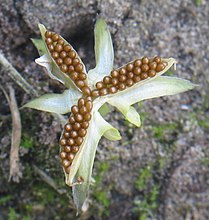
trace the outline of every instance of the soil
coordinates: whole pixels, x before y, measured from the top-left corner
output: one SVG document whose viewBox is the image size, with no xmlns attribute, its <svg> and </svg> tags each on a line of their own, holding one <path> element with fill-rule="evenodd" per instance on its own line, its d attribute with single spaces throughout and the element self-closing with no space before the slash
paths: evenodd
<svg viewBox="0 0 209 220">
<path fill-rule="evenodd" d="M 177 71 L 172 70 L 167 74 L 187 79 L 198 85 L 194 90 L 178 95 L 149 100 L 135 106 L 141 115 L 143 123 L 141 128 L 137 128 L 124 121 L 122 115 L 110 106 L 111 112 L 105 117 L 113 126 L 119 129 L 123 137 L 121 141 L 112 142 L 102 138 L 98 150 L 93 175 L 97 181 L 96 185 L 90 189 L 90 209 L 82 215 L 76 217 L 76 210 L 72 203 L 71 192 L 64 182 L 64 176 L 59 162 L 58 151 L 58 142 L 61 131 L 61 123 L 50 114 L 29 109 L 20 110 L 23 130 L 20 148 L 20 170 L 22 177 L 19 182 L 9 181 L 9 157 L 11 142 L 12 121 L 9 106 L 3 93 L 0 89 L 1 104 L 0 112 L 0 220 L 9 219 L 32 219 L 36 220 L 57 219 L 108 219 L 113 220 L 142 219 L 170 220 L 177 219 L 208 220 L 209 216 L 209 93 L 208 85 L 209 81 L 209 31 L 209 3 L 205 0 L 166 1 L 136 0 L 117 1 L 109 0 L 71 1 L 63 0 L 41 1 L 29 0 L 0 0 L 0 50 L 17 71 L 41 94 L 54 92 L 58 93 L 63 91 L 64 87 L 48 77 L 44 70 L 34 63 L 34 59 L 38 57 L 38 53 L 32 44 L 30 38 L 40 38 L 37 23 L 43 23 L 46 27 L 59 33 L 75 47 L 89 70 L 95 66 L 93 30 L 97 17 L 103 17 L 106 21 L 112 35 L 115 53 L 115 67 L 118 67 L 138 57 L 159 55 L 163 57 L 173 57 L 178 60 Z M 34 97 L 27 94 L 9 77 L 7 72 L 1 71 L 0 83 L 7 92 L 10 84 L 14 89 L 19 108 Z"/>
</svg>

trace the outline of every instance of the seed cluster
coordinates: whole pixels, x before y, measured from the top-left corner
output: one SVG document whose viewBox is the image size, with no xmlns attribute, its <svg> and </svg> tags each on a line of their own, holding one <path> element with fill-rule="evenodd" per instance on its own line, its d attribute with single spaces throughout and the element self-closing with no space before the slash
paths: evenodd
<svg viewBox="0 0 209 220">
<path fill-rule="evenodd" d="M 92 101 L 91 97 L 88 97 L 84 98 L 80 98 L 78 101 L 77 105 L 73 105 L 71 108 L 71 115 L 69 119 L 67 124 L 65 125 L 64 130 L 62 136 L 60 140 L 60 145 L 62 149 L 60 153 L 60 157 L 62 161 L 62 164 L 64 168 L 66 173 L 70 173 L 70 167 L 75 156 L 84 140 L 85 135 L 86 137 L 87 130 L 89 126 L 89 122 L 91 118 L 92 102 Z"/>
<path fill-rule="evenodd" d="M 131 87 L 132 86 L 136 83 L 140 81 L 144 80 L 150 77 L 155 77 L 156 73 L 161 71 L 166 67 L 167 63 L 163 62 L 162 61 L 160 57 L 156 56 L 157 57 L 151 58 L 143 57 L 142 59 L 138 59 L 116 70 L 113 70 L 109 76 L 105 76 L 102 81 L 97 82 L 96 85 L 96 89 L 92 90 L 91 95 L 94 99 L 95 98 L 99 96 L 104 96 L 109 94 L 113 94 L 119 91 L 125 90 L 127 87 Z"/>
<path fill-rule="evenodd" d="M 71 45 L 66 43 L 61 37 L 61 36 L 56 33 L 50 31 L 46 31 L 45 34 L 45 42 L 50 53 L 52 57 L 62 72 L 66 73 L 73 81 L 80 90 L 86 95 L 90 95 L 91 91 L 86 82 L 86 78 L 87 78 L 86 74 L 84 71 L 84 66 L 81 61 L 78 55 Z"/>
</svg>

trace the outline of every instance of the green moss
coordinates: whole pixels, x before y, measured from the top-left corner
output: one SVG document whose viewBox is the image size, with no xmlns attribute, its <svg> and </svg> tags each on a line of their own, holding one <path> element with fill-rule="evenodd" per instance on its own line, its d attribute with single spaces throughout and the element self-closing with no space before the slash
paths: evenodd
<svg viewBox="0 0 209 220">
<path fill-rule="evenodd" d="M 15 209 L 13 208 L 9 208 L 8 219 L 9 220 L 16 220 L 17 219 L 17 215 Z"/>
<path fill-rule="evenodd" d="M 206 166 L 209 166 L 209 156 L 204 157 L 201 161 L 202 163 L 203 164 Z"/>
<path fill-rule="evenodd" d="M 4 205 L 8 202 L 14 198 L 10 195 L 5 195 L 7 196 L 2 196 L 0 199 L 0 206 L 3 205 Z"/>
<path fill-rule="evenodd" d="M 203 128 L 204 129 L 209 129 L 209 117 L 205 117 L 205 118 L 203 121 L 202 119 L 198 120 L 198 122 L 199 126 Z"/>
<path fill-rule="evenodd" d="M 198 6 L 200 6 L 202 4 L 202 0 L 195 0 L 195 4 Z"/>
<path fill-rule="evenodd" d="M 27 133 L 23 133 L 22 135 L 21 142 L 20 146 L 26 148 L 30 149 L 31 148 L 33 147 L 33 138 Z"/>
</svg>

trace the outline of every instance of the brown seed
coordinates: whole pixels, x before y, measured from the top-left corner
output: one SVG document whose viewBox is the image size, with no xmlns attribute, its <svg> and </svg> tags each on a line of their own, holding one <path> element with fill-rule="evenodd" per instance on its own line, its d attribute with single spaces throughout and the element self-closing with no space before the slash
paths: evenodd
<svg viewBox="0 0 209 220">
<path fill-rule="evenodd" d="M 103 88 L 104 88 L 104 86 L 103 82 L 99 81 L 101 82 L 97 82 L 96 84 L 96 88 L 99 90 Z"/>
<path fill-rule="evenodd" d="M 135 83 L 139 82 L 141 80 L 140 76 L 136 75 L 136 77 L 135 75 L 133 79 Z"/>
<path fill-rule="evenodd" d="M 135 66 L 131 63 L 130 63 L 126 65 L 126 70 L 128 71 L 132 71 L 134 67 Z"/>
<path fill-rule="evenodd" d="M 69 45 L 65 45 L 63 48 L 65 52 L 68 52 L 73 48 Z"/>
<path fill-rule="evenodd" d="M 69 146 L 65 146 L 64 149 L 65 152 L 67 153 L 71 152 L 71 147 Z"/>
<path fill-rule="evenodd" d="M 100 95 L 103 96 L 107 95 L 108 93 L 108 89 L 106 88 L 102 88 L 99 92 Z"/>
<path fill-rule="evenodd" d="M 118 89 L 121 91 L 125 89 L 126 87 L 125 83 L 119 83 L 118 85 Z"/>
<path fill-rule="evenodd" d="M 132 72 L 128 72 L 127 75 L 128 78 L 131 79 L 134 77 L 134 73 Z"/>
<path fill-rule="evenodd" d="M 73 127 L 73 129 L 77 131 L 77 129 L 78 131 L 81 127 L 80 123 L 76 122 L 75 122 L 72 127 Z"/>
<path fill-rule="evenodd" d="M 113 94 L 117 92 L 117 88 L 115 86 L 111 86 L 109 89 L 109 93 Z"/>
<path fill-rule="evenodd" d="M 140 75 L 141 71 L 141 68 L 139 67 L 135 67 L 134 70 L 134 74 L 136 75 Z"/>
<path fill-rule="evenodd" d="M 117 76 L 118 78 L 119 72 L 117 70 L 113 70 L 112 72 L 111 70 L 111 76 L 116 78 Z"/>
<path fill-rule="evenodd" d="M 72 152 L 75 153 L 77 153 L 79 151 L 79 147 L 77 146 L 73 146 L 72 148 Z M 79 137 L 78 136 L 78 138 L 79 138 Z"/>
<path fill-rule="evenodd" d="M 134 61 L 134 66 L 136 67 L 140 67 L 142 63 L 143 62 L 139 59 L 138 59 Z"/>
<path fill-rule="evenodd" d="M 57 52 L 52 52 L 52 56 L 55 60 L 56 59 L 59 57 L 59 53 Z"/>
<path fill-rule="evenodd" d="M 79 109 L 83 106 L 84 106 L 85 102 L 84 98 L 80 98 L 78 101 L 78 105 Z"/>
<path fill-rule="evenodd" d="M 87 113 L 88 110 L 87 110 L 86 106 L 82 106 L 79 110 L 79 113 L 83 115 L 83 114 Z"/>
<path fill-rule="evenodd" d="M 76 57 L 76 55 L 75 51 L 70 51 L 68 54 L 68 56 L 72 59 Z"/>
<path fill-rule="evenodd" d="M 81 122 L 83 120 L 83 116 L 82 115 L 78 113 L 78 114 L 75 115 L 75 119 L 77 122 Z"/>
<path fill-rule="evenodd" d="M 70 116 L 69 121 L 72 125 L 73 124 L 75 123 L 75 119 L 74 116 Z"/>
<path fill-rule="evenodd" d="M 61 44 L 56 44 L 54 48 L 54 49 L 56 52 L 60 52 L 64 49 L 63 48 Z"/>
<path fill-rule="evenodd" d="M 61 138 L 59 142 L 60 145 L 62 146 L 66 146 L 67 142 L 65 138 Z"/>
<path fill-rule="evenodd" d="M 51 52 L 54 51 L 54 45 L 53 44 L 49 44 L 48 46 L 48 50 Z"/>
<path fill-rule="evenodd" d="M 73 138 L 69 138 L 67 141 L 67 143 L 69 146 L 73 146 L 75 143 L 74 139 Z"/>
<path fill-rule="evenodd" d="M 47 38 L 52 36 L 52 32 L 50 31 L 46 31 L 45 34 L 46 39 Z"/>
<path fill-rule="evenodd" d="M 156 75 L 156 71 L 152 69 L 148 71 L 148 76 L 150 77 L 154 77 Z"/>
<path fill-rule="evenodd" d="M 158 72 L 162 71 L 165 67 L 163 63 L 159 63 L 156 68 L 156 72 Z"/>
<path fill-rule="evenodd" d="M 71 64 L 68 68 L 68 72 L 70 73 L 74 71 L 74 66 L 72 65 Z"/>
<path fill-rule="evenodd" d="M 83 138 L 81 137 L 77 137 L 75 140 L 76 144 L 79 146 L 82 144 L 83 140 Z"/>
<path fill-rule="evenodd" d="M 119 78 L 120 83 L 121 82 L 125 82 L 127 78 L 125 75 L 120 75 Z"/>
<path fill-rule="evenodd" d="M 67 159 L 71 162 L 72 162 L 75 156 L 74 153 L 68 153 L 67 155 Z"/>
<path fill-rule="evenodd" d="M 83 117 L 85 121 L 90 121 L 91 117 L 91 114 L 90 113 L 86 113 Z"/>
<path fill-rule="evenodd" d="M 77 131 L 74 131 L 74 130 L 70 132 L 70 137 L 72 138 L 76 138 L 78 135 Z"/>
<path fill-rule="evenodd" d="M 57 43 L 57 44 L 64 45 L 64 41 L 60 38 Z"/>
<path fill-rule="evenodd" d="M 141 69 L 143 70 L 141 71 L 147 72 L 149 70 L 149 66 L 146 64 L 142 64 Z"/>
<path fill-rule="evenodd" d="M 80 183 L 84 182 L 84 180 L 82 176 L 80 176 L 77 178 L 77 182 Z"/>
<path fill-rule="evenodd" d="M 70 136 L 70 133 L 68 132 L 64 132 L 63 135 L 67 140 Z"/>
<path fill-rule="evenodd" d="M 69 174 L 71 170 L 71 166 L 67 167 L 64 168 L 66 173 Z"/>
<path fill-rule="evenodd" d="M 61 64 L 60 69 L 62 72 L 66 73 L 68 69 L 67 65 L 65 64 Z"/>
<path fill-rule="evenodd" d="M 68 54 L 64 51 L 61 51 L 60 53 L 60 57 L 64 59 L 67 55 Z"/>
<path fill-rule="evenodd" d="M 140 74 L 140 78 L 143 80 L 148 78 L 148 74 L 145 72 L 144 72 Z"/>
<path fill-rule="evenodd" d="M 71 162 L 69 160 L 65 159 L 62 161 L 62 163 L 63 167 L 67 167 L 71 165 Z"/>
<path fill-rule="evenodd" d="M 96 89 L 92 91 L 91 94 L 92 97 L 95 98 L 99 96 L 99 91 Z"/>
<path fill-rule="evenodd" d="M 77 86 L 77 87 L 81 88 L 85 86 L 85 85 L 84 81 L 80 80 L 76 80 L 75 83 Z"/>
<path fill-rule="evenodd" d="M 78 72 L 81 72 L 83 69 L 83 65 L 80 63 L 79 63 L 75 66 L 75 70 Z M 75 60 L 75 59 L 74 58 L 74 60 Z"/>
<path fill-rule="evenodd" d="M 130 87 L 134 84 L 134 81 L 131 79 L 127 79 L 126 84 L 129 88 Z"/>
<path fill-rule="evenodd" d="M 60 154 L 59 154 L 61 159 L 65 159 L 67 155 L 67 153 L 63 151 L 61 151 Z"/>
<path fill-rule="evenodd" d="M 86 80 L 87 76 L 84 72 L 80 72 L 82 73 L 79 73 L 79 79 L 82 80 Z"/>
<path fill-rule="evenodd" d="M 149 61 L 148 57 L 143 57 L 142 60 L 143 65 L 144 64 L 148 64 L 149 62 Z"/>
<path fill-rule="evenodd" d="M 90 96 L 86 96 L 85 98 L 85 102 L 90 101 L 92 102 L 92 97 Z"/>
<path fill-rule="evenodd" d="M 111 80 L 111 84 L 115 86 L 116 85 L 117 85 L 119 81 L 118 80 L 117 78 L 112 78 Z"/>
<path fill-rule="evenodd" d="M 51 38 L 46 38 L 45 41 L 47 45 L 50 44 L 54 43 L 53 42 Z"/>
<path fill-rule="evenodd" d="M 85 136 L 87 132 L 86 129 L 82 128 L 78 131 L 78 135 L 81 137 L 84 137 Z"/>
<path fill-rule="evenodd" d="M 71 108 L 71 112 L 74 114 L 77 114 L 79 111 L 79 109 L 77 105 L 73 105 Z"/>
<path fill-rule="evenodd" d="M 92 101 L 87 101 L 85 105 L 88 111 L 90 112 L 91 111 L 93 106 Z"/>
<path fill-rule="evenodd" d="M 126 73 L 126 69 L 124 67 L 120 69 L 119 72 L 121 75 L 125 75 Z"/>
<path fill-rule="evenodd" d="M 161 58 L 159 56 L 155 56 L 157 57 L 154 57 L 153 61 L 155 61 L 158 65 L 161 61 Z"/>
<path fill-rule="evenodd" d="M 86 121 L 81 123 L 81 127 L 87 129 L 89 126 L 89 122 Z"/>
<path fill-rule="evenodd" d="M 60 65 L 64 62 L 63 61 L 61 58 L 57 58 L 56 61 L 57 64 Z"/>
<path fill-rule="evenodd" d="M 59 35 L 55 33 L 52 35 L 52 40 L 54 41 L 58 41 L 59 37 Z"/>
<path fill-rule="evenodd" d="M 64 60 L 64 62 L 66 65 L 70 65 L 72 63 L 72 59 L 68 57 L 67 56 Z M 64 51 L 63 50 L 63 52 L 64 52 Z"/>
<path fill-rule="evenodd" d="M 68 123 L 67 123 L 64 128 L 65 128 L 65 130 L 69 132 L 70 131 L 72 130 L 72 126 Z"/>
<path fill-rule="evenodd" d="M 89 87 L 88 86 L 84 86 L 82 89 L 82 93 L 85 95 L 90 95 L 91 93 L 91 91 Z"/>
<path fill-rule="evenodd" d="M 78 79 L 79 74 L 76 72 L 71 72 L 70 74 L 70 78 L 74 81 L 77 79 Z"/>
<path fill-rule="evenodd" d="M 157 66 L 157 63 L 155 62 L 153 62 L 149 64 L 149 68 L 153 70 L 155 70 Z"/>
<path fill-rule="evenodd" d="M 111 80 L 111 77 L 107 76 L 106 75 L 103 79 L 103 82 L 106 84 L 110 84 Z"/>
<path fill-rule="evenodd" d="M 73 59 L 73 65 L 75 66 L 79 64 L 80 62 L 78 58 L 74 58 L 76 59 Z"/>
</svg>

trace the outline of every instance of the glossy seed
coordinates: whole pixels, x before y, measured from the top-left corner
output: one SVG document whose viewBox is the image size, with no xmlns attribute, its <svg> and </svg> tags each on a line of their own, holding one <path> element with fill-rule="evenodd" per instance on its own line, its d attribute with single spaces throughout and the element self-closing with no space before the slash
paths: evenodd
<svg viewBox="0 0 209 220">
<path fill-rule="evenodd" d="M 75 156 L 74 153 L 68 153 L 67 155 L 67 159 L 71 162 L 72 162 Z"/>
<path fill-rule="evenodd" d="M 155 62 L 153 62 L 149 64 L 149 68 L 153 70 L 155 70 L 157 66 L 157 63 Z"/>
<path fill-rule="evenodd" d="M 132 63 L 130 63 L 126 65 L 126 69 L 128 72 L 133 70 L 134 66 Z"/>
<path fill-rule="evenodd" d="M 136 83 L 140 81 L 141 80 L 140 76 L 137 76 L 137 75 L 133 77 L 134 82 Z"/>
<path fill-rule="evenodd" d="M 60 142 L 59 142 L 61 146 L 66 146 L 67 142 L 65 138 L 60 139 Z"/>
<path fill-rule="evenodd" d="M 115 86 L 111 86 L 109 89 L 109 93 L 113 94 L 117 92 L 117 88 Z"/>
<path fill-rule="evenodd" d="M 77 105 L 73 105 L 71 108 L 71 112 L 74 114 L 77 114 L 79 111 L 79 109 Z"/>
<path fill-rule="evenodd" d="M 64 62 L 66 65 L 70 65 L 72 63 L 72 59 L 70 57 L 66 57 L 64 60 Z M 64 51 L 63 50 L 63 52 L 64 52 Z"/>
<path fill-rule="evenodd" d="M 119 72 L 115 70 L 114 70 L 111 72 L 111 76 L 116 78 L 117 76 L 118 78 Z"/>
<path fill-rule="evenodd" d="M 163 63 L 159 63 L 156 68 L 156 72 L 158 72 L 162 71 L 165 67 Z"/>
<path fill-rule="evenodd" d="M 92 97 L 90 96 L 86 96 L 85 98 L 85 102 L 90 101 L 92 102 Z"/>
<path fill-rule="evenodd" d="M 61 159 L 65 159 L 67 155 L 67 153 L 63 151 L 61 151 L 60 154 L 59 154 Z"/>
<path fill-rule="evenodd" d="M 66 73 L 68 69 L 67 65 L 65 64 L 61 64 L 60 68 L 62 72 Z"/>
<path fill-rule="evenodd" d="M 77 137 L 78 135 L 77 131 L 71 131 L 70 133 L 70 137 L 73 138 Z"/>
<path fill-rule="evenodd" d="M 118 85 L 118 89 L 122 91 L 123 90 L 127 87 L 126 86 L 124 83 L 119 83 Z"/>
<path fill-rule="evenodd" d="M 120 83 L 121 82 L 125 82 L 127 78 L 125 75 L 120 75 L 119 78 Z"/>
<path fill-rule="evenodd" d="M 141 71 L 147 72 L 149 70 L 149 66 L 146 64 L 142 64 L 141 69 L 143 70 Z"/>
<path fill-rule="evenodd" d="M 155 61 L 158 65 L 161 61 L 161 58 L 159 56 L 155 56 L 157 57 L 154 57 L 153 61 Z"/>
<path fill-rule="evenodd" d="M 84 137 L 85 136 L 87 132 L 86 129 L 81 128 L 78 132 L 78 134 L 80 137 Z"/>
<path fill-rule="evenodd" d="M 47 38 L 52 36 L 52 32 L 50 31 L 46 31 L 45 34 L 46 39 Z"/>
<path fill-rule="evenodd" d="M 134 84 L 134 81 L 131 79 L 127 79 L 126 84 L 129 88 L 130 87 Z"/>
<path fill-rule="evenodd" d="M 64 51 L 61 51 L 60 53 L 60 57 L 64 59 L 67 55 L 68 54 Z"/>
<path fill-rule="evenodd" d="M 86 80 L 87 76 L 84 72 L 80 72 L 82 73 L 79 73 L 79 79 L 82 80 Z"/>
<path fill-rule="evenodd" d="M 86 113 L 83 117 L 85 121 L 90 121 L 91 117 L 91 114 L 90 113 Z"/>
<path fill-rule="evenodd" d="M 80 80 L 76 80 L 75 83 L 77 86 L 77 87 L 81 88 L 85 86 L 85 85 L 84 81 Z"/>
<path fill-rule="evenodd" d="M 68 132 L 64 132 L 63 134 L 64 138 L 68 139 L 70 137 L 70 133 Z"/>
<path fill-rule="evenodd" d="M 73 65 L 75 66 L 79 64 L 80 62 L 78 58 L 74 58 L 76 59 L 73 59 Z"/>
<path fill-rule="evenodd" d="M 64 128 L 66 131 L 71 131 L 72 130 L 72 126 L 70 124 L 66 124 Z"/>
<path fill-rule="evenodd" d="M 127 78 L 132 79 L 134 77 L 134 73 L 132 72 L 128 72 L 127 74 Z"/>
<path fill-rule="evenodd" d="M 67 167 L 64 168 L 66 173 L 69 174 L 71 170 L 71 166 Z"/>
<path fill-rule="evenodd" d="M 141 71 L 141 68 L 139 67 L 135 67 L 134 70 L 134 74 L 136 75 L 140 75 Z"/>
<path fill-rule="evenodd" d="M 81 127 L 87 129 L 89 126 L 89 122 L 86 121 L 81 123 Z"/>
<path fill-rule="evenodd" d="M 56 59 L 59 57 L 59 53 L 57 52 L 52 52 L 52 56 L 55 60 Z"/>
<path fill-rule="evenodd" d="M 79 63 L 75 66 L 75 70 L 78 72 L 81 72 L 83 69 L 83 65 L 80 63 Z"/>
<path fill-rule="evenodd" d="M 103 82 L 97 82 L 96 84 L 96 88 L 99 90 L 103 88 L 104 88 L 104 86 Z"/>
<path fill-rule="evenodd" d="M 136 67 L 140 67 L 142 63 L 143 62 L 139 59 L 138 59 L 134 61 L 134 66 Z"/>
<path fill-rule="evenodd" d="M 103 96 L 107 95 L 108 93 L 108 89 L 106 88 L 102 88 L 99 92 L 100 95 Z"/>
<path fill-rule="evenodd" d="M 110 84 L 111 81 L 111 77 L 107 76 L 105 76 L 103 80 L 104 83 L 106 84 Z"/>
<path fill-rule="evenodd" d="M 68 67 L 68 71 L 69 73 L 74 72 L 74 67 L 75 66 L 71 65 L 69 66 Z"/>
<path fill-rule="evenodd" d="M 78 105 L 79 109 L 83 106 L 84 106 L 85 102 L 84 98 L 80 98 L 78 101 Z"/>
<path fill-rule="evenodd" d="M 148 78 L 148 74 L 145 72 L 144 72 L 140 74 L 140 78 L 143 80 Z"/>
<path fill-rule="evenodd" d="M 55 33 L 55 34 L 52 35 L 52 40 L 54 41 L 58 41 L 59 37 L 59 35 Z"/>
<path fill-rule="evenodd" d="M 68 54 L 71 59 L 72 57 L 72 59 L 76 57 L 76 55 L 75 51 L 70 51 Z"/>
<path fill-rule="evenodd" d="M 115 86 L 117 85 L 119 81 L 118 80 L 117 78 L 112 78 L 111 80 L 111 84 Z"/>
<path fill-rule="evenodd" d="M 90 112 L 91 111 L 93 106 L 92 101 L 87 101 L 85 105 L 88 111 Z"/>
<path fill-rule="evenodd" d="M 91 96 L 95 98 L 99 96 L 99 91 L 96 89 L 91 92 Z"/>
<path fill-rule="evenodd" d="M 65 45 L 63 48 L 65 52 L 68 52 L 73 48 L 69 45 Z"/>
<path fill-rule="evenodd" d="M 126 73 L 126 69 L 125 68 L 121 68 L 119 71 L 119 72 L 121 75 L 125 75 Z"/>
<path fill-rule="evenodd" d="M 57 42 L 57 44 L 64 45 L 64 41 L 60 38 Z"/>
<path fill-rule="evenodd" d="M 64 151 L 67 153 L 71 152 L 71 147 L 67 145 L 67 146 L 64 147 Z"/>
<path fill-rule="evenodd" d="M 72 125 L 73 124 L 75 123 L 75 119 L 74 116 L 70 116 L 69 121 Z"/>
<path fill-rule="evenodd" d="M 75 143 L 74 139 L 73 138 L 69 138 L 67 141 L 67 143 L 69 146 L 73 146 Z"/>
<path fill-rule="evenodd" d="M 72 126 L 75 131 L 76 129 L 76 131 L 80 129 L 81 127 L 80 123 L 76 122 L 72 125 Z"/>
<path fill-rule="evenodd" d="M 75 115 L 75 118 L 76 122 L 82 122 L 83 118 L 83 116 L 82 115 L 78 113 L 78 114 Z"/>
<path fill-rule="evenodd" d="M 75 140 L 76 144 L 79 146 L 82 144 L 83 140 L 83 138 L 81 137 L 77 137 Z"/>
<path fill-rule="evenodd" d="M 148 71 L 148 76 L 150 77 L 154 77 L 156 75 L 156 71 L 152 69 Z"/>
<path fill-rule="evenodd" d="M 78 79 L 79 74 L 76 72 L 71 72 L 70 74 L 70 78 L 74 81 Z"/>
<path fill-rule="evenodd" d="M 91 93 L 91 91 L 89 87 L 88 86 L 84 86 L 82 89 L 82 93 L 85 95 L 89 96 Z"/>
<path fill-rule="evenodd" d="M 64 49 L 63 48 L 61 44 L 56 44 L 54 48 L 54 49 L 56 52 L 60 52 Z"/>
<path fill-rule="evenodd" d="M 83 106 L 79 109 L 79 113 L 83 115 L 84 114 L 88 112 L 88 111 L 86 107 L 87 106 Z"/>
<path fill-rule="evenodd" d="M 71 164 L 69 160 L 65 159 L 62 161 L 62 165 L 65 167 L 71 166 L 69 165 Z"/>
<path fill-rule="evenodd" d="M 149 61 L 148 57 L 143 57 L 142 60 L 143 65 L 144 64 L 148 64 L 149 62 Z"/>
<path fill-rule="evenodd" d="M 63 63 L 63 59 L 59 58 L 57 58 L 56 61 L 57 64 L 60 65 Z"/>
<path fill-rule="evenodd" d="M 48 50 L 51 52 L 54 51 L 54 45 L 53 44 L 49 44 L 48 46 Z"/>
<path fill-rule="evenodd" d="M 77 153 L 79 151 L 79 147 L 77 146 L 73 146 L 72 148 L 72 152 L 75 153 Z"/>
<path fill-rule="evenodd" d="M 47 45 L 50 44 L 54 43 L 53 42 L 51 38 L 46 38 L 45 41 Z"/>
</svg>

